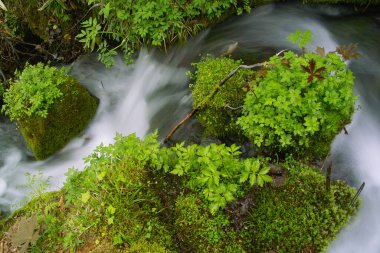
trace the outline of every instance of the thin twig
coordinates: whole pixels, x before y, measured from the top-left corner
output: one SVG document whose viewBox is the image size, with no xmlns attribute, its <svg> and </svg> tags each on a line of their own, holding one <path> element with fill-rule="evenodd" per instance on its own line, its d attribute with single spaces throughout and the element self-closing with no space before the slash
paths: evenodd
<svg viewBox="0 0 380 253">
<path fill-rule="evenodd" d="M 362 183 L 362 184 L 355 195 L 350 204 L 350 207 L 354 206 L 353 205 L 356 201 L 360 194 L 364 188 L 365 184 L 365 182 Z"/>
<path fill-rule="evenodd" d="M 185 121 L 186 121 L 191 117 L 197 112 L 198 108 L 196 108 L 194 109 L 183 118 L 173 129 L 167 136 L 164 140 L 163 144 L 164 143 L 167 143 L 171 138 L 172 136 L 183 123 L 184 125 Z"/>
<path fill-rule="evenodd" d="M 326 174 L 326 190 L 329 191 L 330 191 L 331 181 L 331 175 L 332 167 L 332 163 L 328 166 Z"/>
<path fill-rule="evenodd" d="M 329 158 L 330 154 L 331 153 L 328 153 L 325 158 L 323 163 L 320 169 L 323 170 L 323 168 L 324 168 L 328 158 Z"/>
<path fill-rule="evenodd" d="M 276 52 L 276 56 L 278 56 L 282 53 L 289 50 L 290 49 L 284 49 L 282 50 L 277 53 Z"/>
<path fill-rule="evenodd" d="M 236 107 L 236 108 L 231 106 L 227 104 L 227 105 L 224 106 L 227 108 L 233 110 L 239 110 L 243 108 L 243 106 Z"/>
</svg>

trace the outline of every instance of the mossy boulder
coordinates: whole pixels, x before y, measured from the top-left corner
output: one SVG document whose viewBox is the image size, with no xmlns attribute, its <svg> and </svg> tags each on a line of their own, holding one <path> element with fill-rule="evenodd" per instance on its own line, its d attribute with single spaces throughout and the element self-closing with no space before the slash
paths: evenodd
<svg viewBox="0 0 380 253">
<path fill-rule="evenodd" d="M 328 246 L 335 238 L 341 229 L 348 224 L 351 218 L 358 209 L 360 202 L 356 202 L 353 206 L 349 206 L 355 194 L 355 189 L 350 187 L 342 181 L 333 181 L 330 191 L 327 191 L 325 185 L 325 178 L 320 171 L 299 163 L 295 163 L 287 166 L 290 170 L 285 185 L 278 187 L 267 187 L 254 191 L 253 198 L 255 203 L 255 207 L 251 212 L 244 224 L 245 228 L 242 237 L 246 249 L 250 252 L 325 252 Z"/>
<path fill-rule="evenodd" d="M 19 77 L 4 94 L 4 102 L 3 111 L 10 116 L 11 120 L 16 120 L 27 143 L 38 160 L 45 159 L 60 149 L 85 128 L 94 115 L 96 111 L 98 103 L 98 99 L 93 96 L 72 77 L 67 74 L 64 68 L 60 69 L 43 65 L 40 63 L 36 65 L 27 65 L 22 73 L 15 73 Z"/>
<path fill-rule="evenodd" d="M 53 154 L 60 149 L 74 137 L 78 135 L 88 124 L 95 114 L 98 104 L 98 99 L 92 95 L 74 79 L 62 85 L 62 89 L 63 97 L 57 102 L 52 105 L 46 118 L 40 117 L 26 117 L 18 121 L 22 133 L 29 147 L 31 148 L 37 160 L 41 160 L 46 158 Z"/>
<path fill-rule="evenodd" d="M 193 108 L 198 108 L 197 117 L 199 121 L 205 128 L 206 133 L 216 137 L 224 137 L 230 135 L 238 135 L 240 130 L 236 123 L 237 118 L 241 115 L 241 108 L 243 104 L 246 93 L 245 86 L 248 86 L 247 81 L 252 79 L 253 71 L 248 69 L 244 69 L 239 71 L 220 88 L 219 83 L 232 71 L 240 65 L 242 61 L 223 57 L 221 58 L 213 58 L 208 56 L 203 58 L 198 62 L 192 64 L 195 68 L 194 73 L 187 73 L 193 82 L 190 86 L 192 90 L 193 100 Z M 219 91 L 212 97 L 211 97 L 215 90 Z"/>
<path fill-rule="evenodd" d="M 230 222 L 227 215 L 221 212 L 216 215 L 211 215 L 207 209 L 207 205 L 203 204 L 200 197 L 195 194 L 189 194 L 187 195 L 183 195 L 177 198 L 174 209 L 176 217 L 174 223 L 175 232 L 181 246 L 180 251 L 185 252 L 245 252 L 239 243 L 237 233 L 230 226 Z"/>
</svg>

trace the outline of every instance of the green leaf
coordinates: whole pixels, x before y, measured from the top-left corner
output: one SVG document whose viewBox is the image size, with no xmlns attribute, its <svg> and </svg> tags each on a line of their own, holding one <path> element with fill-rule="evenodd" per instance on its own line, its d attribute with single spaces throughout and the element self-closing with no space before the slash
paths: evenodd
<svg viewBox="0 0 380 253">
<path fill-rule="evenodd" d="M 249 176 L 249 172 L 244 172 L 240 175 L 239 182 L 240 183 L 244 183 L 246 180 L 247 182 L 247 180 Z"/>
<path fill-rule="evenodd" d="M 109 13 L 111 8 L 110 7 L 110 3 L 107 3 L 104 7 L 102 11 L 103 11 L 104 18 L 108 19 L 107 18 L 109 17 Z"/>
<path fill-rule="evenodd" d="M 262 168 L 258 174 L 262 175 L 267 174 L 270 170 L 270 168 L 266 166 L 263 168 Z"/>
<path fill-rule="evenodd" d="M 251 186 L 253 186 L 256 182 L 256 177 L 257 179 L 256 174 L 251 174 L 249 178 L 250 178 L 250 182 L 249 180 Z"/>
<path fill-rule="evenodd" d="M 81 198 L 82 203 L 87 203 L 91 196 L 90 192 L 88 191 L 84 193 L 82 193 Z"/>
</svg>

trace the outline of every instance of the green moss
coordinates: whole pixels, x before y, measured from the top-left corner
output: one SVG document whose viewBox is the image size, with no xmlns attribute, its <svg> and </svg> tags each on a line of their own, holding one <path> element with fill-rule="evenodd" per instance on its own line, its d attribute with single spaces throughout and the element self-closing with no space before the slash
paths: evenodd
<svg viewBox="0 0 380 253">
<path fill-rule="evenodd" d="M 293 167 L 285 186 L 277 188 L 269 187 L 255 191 L 254 198 L 256 208 L 252 210 L 251 214 L 245 224 L 247 230 L 243 233 L 243 237 L 246 248 L 253 252 L 267 252 L 272 251 L 280 253 L 283 252 L 324 252 L 328 246 L 334 239 L 338 233 L 349 221 L 351 217 L 358 209 L 359 203 L 356 203 L 354 207 L 349 206 L 352 199 L 355 193 L 354 189 L 339 181 L 334 182 L 331 186 L 331 190 L 328 193 L 325 188 L 325 177 L 318 171 L 298 164 L 296 170 Z"/>
<path fill-rule="evenodd" d="M 60 28 L 61 32 L 57 35 L 64 34 L 70 34 L 74 25 L 73 22 L 75 16 L 84 5 L 81 0 L 74 0 L 66 2 L 61 0 L 57 1 L 52 1 L 30 0 L 26 1 L 20 0 L 3 0 L 3 2 L 7 7 L 9 12 L 14 15 L 36 35 L 45 41 L 48 41 L 51 36 L 48 32 L 52 31 L 53 32 Z"/>
<path fill-rule="evenodd" d="M 53 154 L 60 149 L 85 128 L 96 112 L 98 102 L 97 98 L 94 97 L 74 79 L 72 77 L 69 81 L 60 87 L 63 96 L 49 108 L 49 112 L 46 118 L 36 116 L 24 117 L 18 120 L 22 133 L 36 158 L 39 160 L 44 159 Z"/>
<path fill-rule="evenodd" d="M 246 93 L 243 86 L 252 74 L 251 70 L 240 70 L 219 89 L 219 83 L 233 70 L 241 64 L 241 61 L 225 58 L 215 58 L 205 57 L 199 62 L 191 64 L 196 68 L 195 72 L 189 75 L 194 83 L 189 86 L 192 88 L 193 101 L 193 108 L 199 108 L 197 114 L 197 118 L 201 124 L 205 126 L 207 133 L 217 137 L 223 137 L 229 135 L 237 135 L 239 131 L 236 121 L 237 117 L 241 115 L 241 108 Z M 210 99 L 211 94 L 217 89 L 219 90 L 214 97 Z"/>
<path fill-rule="evenodd" d="M 212 216 L 208 211 L 206 206 L 202 204 L 201 197 L 194 194 L 190 194 L 186 196 L 180 196 L 177 200 L 174 208 L 176 217 L 174 225 L 176 236 L 180 242 L 181 246 L 181 252 L 243 252 L 243 250 L 239 244 L 235 231 L 231 229 L 227 214 L 219 213 L 218 215 Z"/>
</svg>

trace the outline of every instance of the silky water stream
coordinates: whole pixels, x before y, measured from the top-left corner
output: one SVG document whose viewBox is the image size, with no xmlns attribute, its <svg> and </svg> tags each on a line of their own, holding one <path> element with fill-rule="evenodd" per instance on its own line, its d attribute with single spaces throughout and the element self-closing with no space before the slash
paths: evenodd
<svg viewBox="0 0 380 253">
<path fill-rule="evenodd" d="M 51 177 L 51 190 L 60 189 L 65 179 L 64 172 L 73 167 L 80 169 L 84 167 L 83 158 L 90 154 L 97 145 L 112 143 L 116 132 L 126 135 L 135 132 L 140 137 L 157 128 L 161 137 L 168 133 L 171 129 L 191 108 L 191 95 L 187 85 L 188 79 L 184 73 L 189 69 L 191 61 L 197 61 L 200 54 L 204 55 L 208 53 L 219 55 L 230 45 L 237 42 L 237 48 L 233 56 L 261 60 L 282 49 L 295 49 L 285 38 L 298 28 L 302 30 L 310 29 L 314 35 L 312 50 L 317 44 L 332 52 L 338 44 L 357 43 L 361 58 L 349 63 L 356 77 L 355 92 L 361 96 L 358 102 L 359 107 L 348 130 L 349 135 L 339 134 L 331 147 L 334 164 L 334 176 L 345 179 L 357 188 L 363 182 L 367 183 L 361 196 L 364 203 L 357 216 L 350 225 L 345 228 L 331 246 L 328 252 L 357 252 L 376 253 L 380 252 L 380 117 L 378 111 L 380 104 L 380 30 L 373 17 L 380 14 L 358 15 L 342 7 L 325 7 L 286 4 L 265 6 L 252 10 L 252 13 L 231 19 L 216 27 L 200 34 L 183 48 L 174 48 L 166 56 L 160 53 L 141 51 L 134 64 L 125 67 L 121 59 L 117 59 L 115 66 L 107 70 L 92 56 L 83 56 L 72 65 L 72 74 L 95 95 L 100 98 L 100 105 L 94 118 L 82 135 L 73 140 L 59 152 L 45 161 L 35 161 L 25 146 L 20 135 L 13 124 L 4 119 L 0 120 L 0 208 L 8 212 L 14 209 L 27 193 L 26 189 L 17 187 L 25 182 L 25 172 L 36 174 L 41 168 L 45 177 Z M 197 130 L 197 123 L 191 122 L 176 134 L 179 139 Z"/>
</svg>

